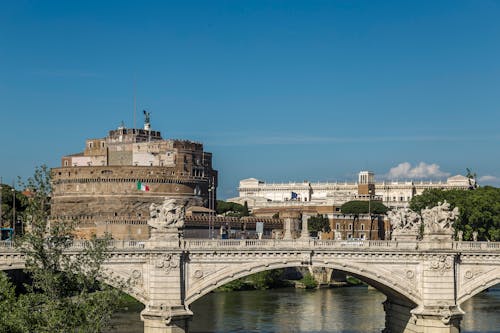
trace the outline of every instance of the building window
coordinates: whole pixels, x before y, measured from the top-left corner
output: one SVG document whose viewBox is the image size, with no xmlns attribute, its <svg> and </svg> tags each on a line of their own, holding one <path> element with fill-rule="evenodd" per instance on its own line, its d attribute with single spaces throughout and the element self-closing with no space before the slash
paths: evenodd
<svg viewBox="0 0 500 333">
<path fill-rule="evenodd" d="M 364 224 L 361 224 L 361 230 L 364 230 Z"/>
<path fill-rule="evenodd" d="M 348 227 L 349 230 L 352 230 L 352 224 L 349 224 Z"/>
<path fill-rule="evenodd" d="M 69 164 L 67 160 L 64 161 L 64 166 L 68 166 L 68 164 Z"/>
<path fill-rule="evenodd" d="M 340 224 L 338 223 L 336 223 L 336 230 L 340 230 Z"/>
</svg>

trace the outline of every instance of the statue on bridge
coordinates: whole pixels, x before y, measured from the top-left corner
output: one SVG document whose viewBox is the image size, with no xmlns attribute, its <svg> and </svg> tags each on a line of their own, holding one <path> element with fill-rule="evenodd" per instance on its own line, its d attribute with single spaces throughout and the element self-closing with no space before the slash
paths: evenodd
<svg viewBox="0 0 500 333">
<path fill-rule="evenodd" d="M 391 224 L 392 230 L 393 240 L 411 240 L 415 241 L 419 233 L 419 230 L 422 222 L 421 218 L 419 214 L 407 208 L 400 209 L 394 210 L 388 212 L 388 216 Z"/>
<path fill-rule="evenodd" d="M 424 223 L 424 234 L 453 234 L 453 228 L 452 224 L 456 219 L 458 217 L 459 213 L 458 207 L 456 207 L 452 210 L 450 210 L 450 204 L 445 201 L 443 203 L 439 202 L 437 206 L 431 208 L 427 208 L 422 210 L 422 216 Z"/>
<path fill-rule="evenodd" d="M 185 211 L 188 204 L 188 200 L 175 198 L 166 198 L 164 202 L 160 204 L 152 203 L 150 207 L 150 218 L 147 223 L 152 228 L 151 231 L 150 241 L 158 241 L 158 245 L 163 242 L 174 241 L 179 241 L 183 236 L 183 231 L 185 219 Z"/>
</svg>

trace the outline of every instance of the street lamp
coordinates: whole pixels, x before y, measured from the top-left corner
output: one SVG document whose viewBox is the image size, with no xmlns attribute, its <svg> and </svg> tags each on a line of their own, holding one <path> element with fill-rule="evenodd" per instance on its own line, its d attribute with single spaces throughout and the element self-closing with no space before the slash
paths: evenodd
<svg viewBox="0 0 500 333">
<path fill-rule="evenodd" d="M 2 208 L 2 177 L 0 177 L 0 227 L 3 227 Z"/>
<path fill-rule="evenodd" d="M 368 192 L 368 196 L 369 194 L 368 201 L 369 204 L 368 209 L 368 213 L 370 221 L 369 239 L 370 241 L 372 238 L 372 226 L 373 222 L 371 216 L 371 197 L 372 191 L 369 187 Z"/>
<path fill-rule="evenodd" d="M 213 221 L 213 217 L 215 208 L 215 189 L 213 176 L 212 178 L 209 182 L 208 194 L 209 196 L 208 201 L 209 199 L 209 209 L 211 210 L 209 213 L 209 226 L 208 230 L 209 234 L 208 233 L 209 238 L 213 238 L 214 229 L 215 225 L 215 221 Z"/>
<path fill-rule="evenodd" d="M 12 223 L 11 228 L 13 229 L 15 228 L 16 214 L 15 198 L 15 189 L 13 185 L 12 189 L 13 197 L 13 210 Z"/>
</svg>

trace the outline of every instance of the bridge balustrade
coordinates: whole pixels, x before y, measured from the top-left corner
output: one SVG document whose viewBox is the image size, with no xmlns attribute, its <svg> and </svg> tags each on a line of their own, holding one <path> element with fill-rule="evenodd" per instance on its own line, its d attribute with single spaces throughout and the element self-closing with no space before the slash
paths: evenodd
<svg viewBox="0 0 500 333">
<path fill-rule="evenodd" d="M 309 249 L 338 249 L 349 248 L 354 249 L 358 248 L 371 249 L 414 249 L 425 248 L 426 242 L 418 241 L 365 240 L 358 240 L 354 241 L 342 240 L 322 240 L 314 239 L 304 240 L 294 239 L 290 240 L 268 239 L 263 240 L 255 239 L 231 239 L 227 240 L 215 239 L 184 239 L 179 246 L 184 249 L 231 248 L 286 248 Z M 456 241 L 451 243 L 450 250 L 468 250 L 472 251 L 483 250 L 500 250 L 500 242 L 483 242 L 461 241 Z M 142 249 L 147 248 L 148 241 L 140 240 L 111 240 L 109 243 L 109 248 L 114 249 Z M 74 240 L 68 250 L 81 250 L 89 247 L 91 243 L 87 240 Z M 0 241 L 0 251 L 6 251 L 10 252 L 15 251 L 14 241 Z"/>
</svg>

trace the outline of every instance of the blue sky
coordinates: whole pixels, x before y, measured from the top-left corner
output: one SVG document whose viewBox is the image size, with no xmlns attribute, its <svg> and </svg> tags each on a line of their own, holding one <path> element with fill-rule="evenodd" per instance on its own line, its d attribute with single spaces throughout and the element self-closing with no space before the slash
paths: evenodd
<svg viewBox="0 0 500 333">
<path fill-rule="evenodd" d="M 440 178 L 474 169 L 483 184 L 500 184 L 500 1 L 194 1 L 18 1 L 0 3 L 0 174 L 7 183 L 17 176 L 28 177 L 36 165 L 59 166 L 61 156 L 83 150 L 85 138 L 103 137 L 123 120 L 128 127 L 133 127 L 134 80 L 137 85 L 137 108 L 151 111 L 153 128 L 161 131 L 164 137 L 190 139 L 203 142 L 206 150 L 214 152 L 214 164 L 220 173 L 219 198 L 234 197 L 240 179 L 254 177 L 268 181 L 352 181 L 361 169 L 373 170 L 379 178 Z"/>
</svg>

